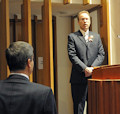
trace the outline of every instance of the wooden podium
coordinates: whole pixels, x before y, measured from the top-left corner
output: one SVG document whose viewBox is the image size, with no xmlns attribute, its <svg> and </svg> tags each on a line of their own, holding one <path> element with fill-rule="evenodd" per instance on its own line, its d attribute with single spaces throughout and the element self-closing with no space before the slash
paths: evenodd
<svg viewBox="0 0 120 114">
<path fill-rule="evenodd" d="M 89 79 L 88 82 L 88 114 L 120 114 L 120 65 L 108 65 L 106 66 L 102 66 L 94 69 L 92 76 L 92 79 Z"/>
</svg>

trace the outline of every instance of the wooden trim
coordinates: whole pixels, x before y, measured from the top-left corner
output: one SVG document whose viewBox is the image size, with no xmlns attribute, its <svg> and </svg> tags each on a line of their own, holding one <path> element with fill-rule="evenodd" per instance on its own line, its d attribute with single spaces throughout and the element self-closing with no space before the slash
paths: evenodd
<svg viewBox="0 0 120 114">
<path fill-rule="evenodd" d="M 66 4 L 70 4 L 71 0 L 63 0 L 63 4 L 65 5 Z"/>
<path fill-rule="evenodd" d="M 22 40 L 21 35 L 21 29 L 22 31 L 21 26 L 21 20 L 20 18 L 19 20 L 17 15 L 14 15 L 14 19 L 10 19 L 10 24 L 12 21 L 13 25 L 13 29 L 12 27 L 13 31 L 12 29 L 13 33 L 13 36 L 9 36 L 11 37 L 10 40 L 11 38 L 11 42 L 13 42 L 17 41 Z"/>
<path fill-rule="evenodd" d="M 32 44 L 31 31 L 31 1 L 29 0 L 23 0 L 22 14 L 22 32 L 23 40 L 30 43 L 31 44 Z"/>
<path fill-rule="evenodd" d="M 90 23 L 91 21 L 90 25 L 89 30 L 92 31 L 92 17 L 90 17 Z"/>
<path fill-rule="evenodd" d="M 42 21 L 38 21 L 37 16 L 34 16 L 34 21 L 35 19 L 34 24 L 35 33 L 34 38 L 35 38 L 34 43 L 35 45 L 34 46 L 36 50 L 35 51 L 35 61 L 36 59 L 35 65 L 36 69 L 35 67 L 36 75 L 36 82 L 41 84 L 45 84 L 45 78 L 44 80 L 45 77 L 43 73 L 44 71 L 45 70 L 41 68 L 41 69 L 37 66 L 40 66 L 37 64 L 40 64 L 38 61 L 39 56 L 40 58 L 43 57 L 44 50 L 43 45 L 44 47 L 43 36 L 43 22 Z"/>
<path fill-rule="evenodd" d="M 50 86 L 50 57 L 49 52 L 50 54 L 49 49 L 49 16 L 47 11 L 46 11 L 45 12 L 45 8 L 46 10 L 48 10 L 48 7 L 47 9 L 45 7 L 45 2 L 43 8 L 42 6 L 43 10 L 42 9 L 43 13 L 43 21 L 42 19 L 43 23 L 43 46 L 44 44 L 43 49 L 44 49 L 43 56 L 43 75 L 45 76 L 43 80 L 43 84 L 49 86 Z"/>
<path fill-rule="evenodd" d="M 9 74 L 10 73 L 8 68 L 7 65 L 5 54 L 5 49 L 8 48 L 8 47 L 10 43 L 10 34 L 9 27 L 10 29 L 9 20 L 9 0 L 1 0 L 0 13 L 0 79 L 5 79 Z"/>
<path fill-rule="evenodd" d="M 46 85 L 50 86 L 52 89 L 54 93 L 54 79 L 53 64 L 53 43 L 52 28 L 52 11 L 51 4 L 51 0 L 44 0 L 44 5 L 43 10 L 44 8 L 43 13 L 43 26 L 44 24 L 43 29 L 44 27 L 43 32 L 44 30 L 43 34 L 44 50 L 43 62 L 44 64 L 43 63 L 44 67 L 44 75 L 46 79 L 45 81 Z"/>
<path fill-rule="evenodd" d="M 18 40 L 16 34 L 17 36 L 17 25 L 18 19 L 17 15 L 14 15 L 14 34 L 13 41 L 17 41 Z"/>
<path fill-rule="evenodd" d="M 88 10 L 89 14 L 90 13 L 99 9 L 103 7 L 101 5 L 97 5 L 97 6 Z"/>
<path fill-rule="evenodd" d="M 74 17 L 71 17 L 71 32 L 75 32 L 75 28 Z"/>
<path fill-rule="evenodd" d="M 108 34 L 110 34 L 109 30 L 110 32 L 109 27 L 109 1 L 107 0 L 101 0 L 101 3 L 102 7 L 100 9 L 100 15 L 99 13 L 100 17 L 100 33 L 102 41 L 104 46 L 105 52 L 106 53 L 105 60 L 104 64 L 110 64 L 108 65 L 112 64 L 110 62 L 111 59 L 110 54 L 110 35 Z"/>
<path fill-rule="evenodd" d="M 50 48 L 49 46 L 50 52 L 50 75 L 51 87 L 53 90 L 54 93 L 54 72 L 53 59 L 53 33 L 52 29 L 53 31 L 52 26 L 52 9 L 51 0 L 47 0 L 49 1 L 49 28 L 50 34 L 49 32 L 50 36 Z"/>
<path fill-rule="evenodd" d="M 88 10 L 86 10 L 90 13 L 96 10 L 98 10 L 103 7 L 101 5 L 97 5 L 97 6 Z M 72 17 L 75 18 L 78 16 L 76 15 L 74 16 Z"/>
<path fill-rule="evenodd" d="M 23 4 L 21 10 L 22 17 L 21 15 L 22 19 L 22 28 L 21 26 L 22 31 L 20 32 L 22 32 L 21 37 L 22 35 L 22 40 L 27 42 L 32 45 L 32 36 L 31 32 L 32 34 L 31 27 L 31 1 L 29 0 L 23 0 Z M 33 74 L 31 74 L 30 79 L 31 83 L 33 80 Z"/>
<path fill-rule="evenodd" d="M 110 18 L 112 18 L 110 17 L 109 10 L 111 10 L 109 8 L 110 1 L 109 0 L 107 0 L 106 5 L 107 5 L 108 64 L 111 65 L 111 51 L 110 51 L 110 46 L 112 46 L 110 45 Z M 110 17 L 110 18 L 109 18 Z"/>
<path fill-rule="evenodd" d="M 38 21 L 37 16 L 34 16 L 34 20 L 32 22 L 32 44 L 34 48 L 34 59 L 35 59 L 34 63 L 33 76 L 33 81 L 36 82 L 37 82 L 37 68 L 38 70 L 37 65 L 37 61 L 38 63 L 37 58 L 37 46 L 36 48 L 37 44 L 37 23 Z M 39 40 L 39 42 L 40 42 L 40 41 Z"/>
<path fill-rule="evenodd" d="M 83 5 L 85 5 L 90 4 L 90 0 L 83 0 Z"/>
<path fill-rule="evenodd" d="M 54 32 L 53 36 L 53 40 L 54 44 L 53 42 L 54 48 L 53 47 L 54 50 L 53 54 L 54 52 L 54 86 L 55 96 L 57 107 L 58 110 L 58 74 L 57 76 L 58 72 L 57 68 L 58 70 L 57 65 L 57 36 L 56 32 L 57 34 L 56 22 L 56 18 L 57 17 L 53 16 L 53 32 L 54 30 L 53 34 Z"/>
</svg>

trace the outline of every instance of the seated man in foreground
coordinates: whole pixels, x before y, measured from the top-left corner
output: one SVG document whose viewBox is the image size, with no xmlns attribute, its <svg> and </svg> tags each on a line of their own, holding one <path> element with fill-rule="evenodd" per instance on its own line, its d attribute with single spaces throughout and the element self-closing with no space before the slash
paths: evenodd
<svg viewBox="0 0 120 114">
<path fill-rule="evenodd" d="M 10 71 L 10 76 L 5 80 L 1 80 L 0 83 L 0 114 L 57 114 L 55 101 L 51 88 L 45 86 L 40 84 L 35 83 L 31 83 L 29 80 L 29 77 L 33 70 L 34 64 L 34 58 L 33 47 L 27 43 L 22 41 L 18 41 L 13 43 L 6 49 L 6 57 L 7 63 L 9 67 Z"/>
</svg>

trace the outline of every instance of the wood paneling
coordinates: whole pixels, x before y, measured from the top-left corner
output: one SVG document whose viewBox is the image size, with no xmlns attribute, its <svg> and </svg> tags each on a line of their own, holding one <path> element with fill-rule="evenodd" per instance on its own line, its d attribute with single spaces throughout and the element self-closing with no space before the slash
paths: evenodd
<svg viewBox="0 0 120 114">
<path fill-rule="evenodd" d="M 21 8 L 22 20 L 22 25 L 21 30 L 22 28 L 21 33 L 22 31 L 21 37 L 22 35 L 21 40 L 22 40 L 27 42 L 31 44 L 32 46 L 32 38 L 31 23 L 31 1 L 29 0 L 23 0 L 23 4 Z M 33 73 L 30 77 L 30 81 L 33 81 Z"/>
<path fill-rule="evenodd" d="M 100 24 L 100 33 L 101 37 L 104 47 L 106 55 L 105 57 L 104 64 L 109 64 L 110 65 L 111 64 L 110 59 L 111 61 L 110 54 L 110 42 L 109 44 L 110 40 L 109 42 L 110 37 L 109 34 L 110 33 L 109 30 L 110 32 L 109 27 L 109 0 L 101 0 L 101 4 L 102 6 L 99 11 L 99 15 L 98 19 L 101 19 L 99 20 Z"/>
<path fill-rule="evenodd" d="M 88 104 L 89 114 L 119 114 L 120 112 L 120 110 L 117 108 L 120 107 L 120 103 L 119 103 L 120 101 L 119 96 L 120 96 L 120 92 L 118 88 L 120 88 L 120 75 L 119 70 L 120 72 L 120 66 L 118 65 L 105 65 L 107 66 L 100 67 L 94 70 L 92 75 L 92 79 L 89 79 L 88 82 L 88 100 L 89 106 Z M 94 101 L 94 105 L 93 103 Z"/>
<path fill-rule="evenodd" d="M 22 40 L 21 37 L 22 37 L 21 34 L 21 29 L 22 31 L 21 26 L 21 20 L 18 20 L 18 19 L 17 15 L 14 15 L 14 37 L 13 41 L 18 41 Z"/>
<path fill-rule="evenodd" d="M 21 21 L 19 22 L 17 15 L 14 15 L 14 36 L 13 41 L 16 41 L 21 40 Z"/>
<path fill-rule="evenodd" d="M 32 44 L 31 31 L 31 1 L 29 0 L 23 0 L 22 13 L 22 36 L 23 40 L 30 43 L 31 44 Z"/>
<path fill-rule="evenodd" d="M 90 4 L 90 0 L 83 0 L 83 4 L 85 5 Z"/>
<path fill-rule="evenodd" d="M 69 4 L 71 1 L 72 0 L 63 0 L 63 4 Z"/>
<path fill-rule="evenodd" d="M 106 80 L 90 79 L 89 78 L 88 85 L 88 102 L 89 114 L 120 114 L 120 97 L 119 99 L 120 93 L 120 89 L 119 91 L 120 85 L 120 80 L 115 79 L 117 80 L 112 79 L 108 80 L 104 79 Z"/>
<path fill-rule="evenodd" d="M 37 83 L 44 84 L 44 79 L 45 81 L 44 77 L 45 78 L 43 73 L 44 71 L 44 69 L 38 67 L 38 64 L 42 64 L 43 63 L 38 63 L 38 59 L 42 57 L 43 57 L 44 50 L 43 45 L 44 45 L 43 42 L 43 28 L 42 24 L 43 26 L 42 21 L 38 21 L 37 18 L 37 17 L 34 18 L 35 22 L 35 40 L 36 38 L 35 42 L 36 50 L 35 49 L 36 53 L 36 79 Z"/>
<path fill-rule="evenodd" d="M 52 19 L 53 17 L 52 21 L 53 19 L 52 24 L 53 22 L 53 55 L 54 57 L 53 56 L 54 60 L 54 93 L 57 106 L 58 108 L 58 73 L 57 60 L 57 32 L 56 21 L 56 17 L 53 16 Z"/>
<path fill-rule="evenodd" d="M 43 61 L 44 73 L 45 85 L 46 85 L 50 86 L 53 90 L 54 92 L 54 79 L 53 64 L 53 43 L 52 28 L 52 11 L 51 4 L 51 0 L 44 0 L 43 15 L 43 32 L 44 30 L 43 35 L 43 40 L 44 50 Z"/>
<path fill-rule="evenodd" d="M 9 0 L 1 0 L 0 9 L 0 79 L 5 79 L 9 74 L 9 69 L 7 68 L 7 64 L 5 56 L 5 49 L 9 46 L 10 42 L 10 35 L 9 31 L 10 33 L 9 28 L 10 28 L 9 25 Z"/>
<path fill-rule="evenodd" d="M 71 32 L 75 32 L 75 28 L 74 17 L 71 17 Z"/>
</svg>

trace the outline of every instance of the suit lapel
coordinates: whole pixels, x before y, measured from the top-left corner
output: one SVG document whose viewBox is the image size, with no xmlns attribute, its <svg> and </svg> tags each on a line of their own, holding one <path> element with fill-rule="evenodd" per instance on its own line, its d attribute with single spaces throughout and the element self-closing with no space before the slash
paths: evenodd
<svg viewBox="0 0 120 114">
<path fill-rule="evenodd" d="M 87 44 L 85 40 L 85 39 L 80 31 L 81 30 L 78 30 L 77 35 L 80 40 L 87 46 Z"/>
</svg>

